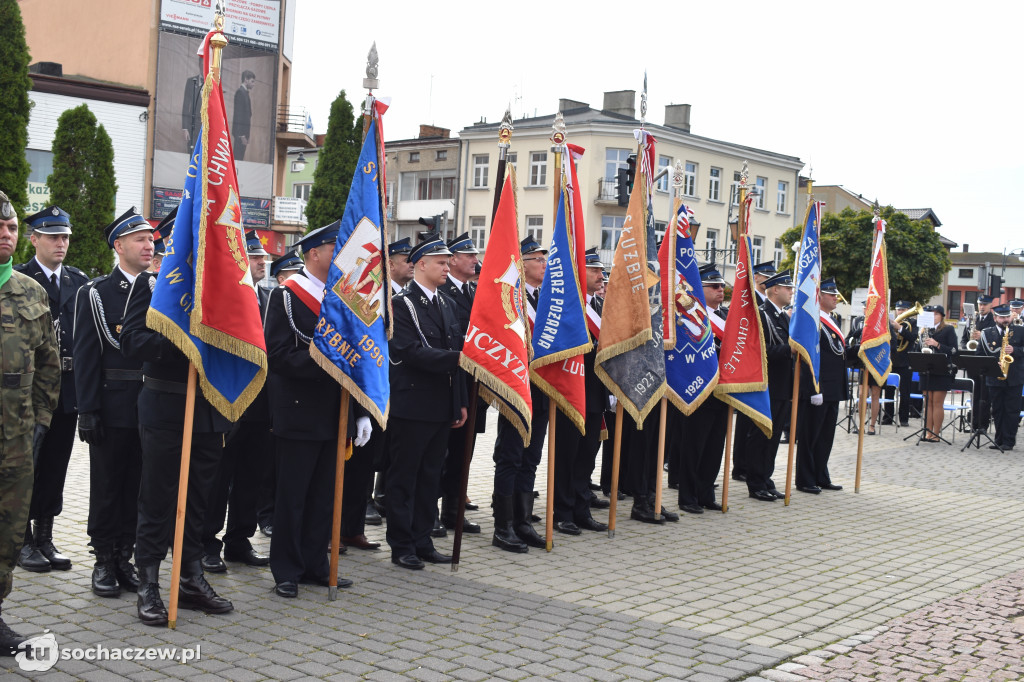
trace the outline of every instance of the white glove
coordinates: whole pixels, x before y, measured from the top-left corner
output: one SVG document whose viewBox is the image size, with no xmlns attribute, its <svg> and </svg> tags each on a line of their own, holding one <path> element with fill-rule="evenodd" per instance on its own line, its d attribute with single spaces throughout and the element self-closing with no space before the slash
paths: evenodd
<svg viewBox="0 0 1024 682">
<path fill-rule="evenodd" d="M 362 447 L 369 441 L 372 430 L 370 419 L 366 416 L 361 416 L 356 421 L 356 434 L 353 441 L 354 447 Z"/>
<path fill-rule="evenodd" d="M 617 398 L 613 395 L 609 395 L 609 405 L 612 410 L 615 410 L 617 403 Z"/>
<path fill-rule="evenodd" d="M 811 404 L 815 406 L 821 406 L 823 403 L 823 397 L 821 393 L 810 396 L 810 400 Z"/>
</svg>

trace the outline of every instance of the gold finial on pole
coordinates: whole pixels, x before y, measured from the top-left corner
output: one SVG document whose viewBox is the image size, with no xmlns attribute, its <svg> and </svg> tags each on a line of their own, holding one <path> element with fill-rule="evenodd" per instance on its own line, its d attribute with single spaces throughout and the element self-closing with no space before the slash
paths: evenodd
<svg viewBox="0 0 1024 682">
<path fill-rule="evenodd" d="M 551 149 L 554 154 L 554 200 L 553 198 L 554 212 L 553 223 L 557 220 L 558 204 L 560 199 L 563 179 L 562 176 L 562 155 L 565 150 L 565 145 L 566 129 L 562 112 L 558 111 L 555 116 L 552 128 L 553 130 L 551 137 L 552 145 Z"/>
<path fill-rule="evenodd" d="M 738 189 L 739 193 L 739 237 L 745 236 L 747 232 L 747 222 L 746 201 L 749 188 L 748 183 L 748 163 L 745 159 L 742 166 L 740 184 Z"/>
<path fill-rule="evenodd" d="M 500 123 L 498 136 L 499 140 L 498 144 L 499 150 L 499 159 L 505 159 L 510 145 L 511 136 L 514 129 L 512 122 L 512 118 L 509 105 L 506 110 Z"/>
<path fill-rule="evenodd" d="M 681 160 L 677 158 L 672 173 L 672 184 L 677 198 L 682 199 L 683 197 L 683 189 L 685 177 L 683 164 Z"/>
<path fill-rule="evenodd" d="M 226 10 L 224 0 L 217 0 L 215 11 L 214 28 L 216 32 L 210 39 L 211 59 L 211 72 L 215 83 L 221 81 L 221 72 L 222 52 L 223 48 L 227 46 L 228 41 L 223 32 Z"/>
</svg>

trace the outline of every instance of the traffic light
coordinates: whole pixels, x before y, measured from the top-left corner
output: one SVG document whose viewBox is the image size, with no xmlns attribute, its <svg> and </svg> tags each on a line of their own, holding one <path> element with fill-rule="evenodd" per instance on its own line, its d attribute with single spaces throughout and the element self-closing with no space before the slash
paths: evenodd
<svg viewBox="0 0 1024 682">
<path fill-rule="evenodd" d="M 994 298 L 1000 298 L 1002 291 L 1003 280 L 1000 275 L 990 274 L 989 277 L 989 290 L 988 295 Z"/>
<path fill-rule="evenodd" d="M 418 233 L 418 237 L 421 242 L 434 237 L 440 237 L 443 215 L 440 214 L 429 217 L 420 217 L 417 222 L 427 227 L 427 231 L 422 231 Z"/>
<path fill-rule="evenodd" d="M 636 154 L 630 154 L 627 158 L 628 188 L 630 193 L 632 192 L 635 180 L 637 159 Z"/>
</svg>

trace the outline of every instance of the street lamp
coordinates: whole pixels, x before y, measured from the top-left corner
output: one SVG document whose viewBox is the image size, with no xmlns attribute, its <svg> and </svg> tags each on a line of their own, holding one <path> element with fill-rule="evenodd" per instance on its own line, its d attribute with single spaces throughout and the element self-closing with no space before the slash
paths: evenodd
<svg viewBox="0 0 1024 682">
<path fill-rule="evenodd" d="M 307 163 L 306 159 L 302 151 L 300 151 L 297 158 L 293 162 L 293 167 L 296 172 L 302 172 L 304 169 Z"/>
<path fill-rule="evenodd" d="M 1024 248 L 1018 248 L 1008 252 L 1004 249 L 1001 266 L 998 286 L 992 280 L 996 279 L 996 275 L 990 275 L 990 294 L 995 298 L 1001 298 L 1001 290 L 1005 282 L 1005 271 L 1007 260 L 1010 256 L 1016 256 L 1019 262 L 1024 262 Z"/>
</svg>

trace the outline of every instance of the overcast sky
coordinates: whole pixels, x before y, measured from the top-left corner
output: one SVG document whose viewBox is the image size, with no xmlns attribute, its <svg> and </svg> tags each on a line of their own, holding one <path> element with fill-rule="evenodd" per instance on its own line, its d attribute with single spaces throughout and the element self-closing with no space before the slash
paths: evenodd
<svg viewBox="0 0 1024 682">
<path fill-rule="evenodd" d="M 601 106 L 604 91 L 636 89 L 638 114 L 644 71 L 648 72 L 649 121 L 663 124 L 665 104 L 691 103 L 691 133 L 800 157 L 818 184 L 835 184 L 898 208 L 932 208 L 942 222 L 941 234 L 976 251 L 1024 248 L 1020 197 L 1024 189 L 1020 39 L 1024 2 L 947 3 L 867 0 L 858 3 L 782 2 L 695 3 L 567 2 L 383 2 L 359 4 L 329 0 L 300 0 L 297 9 L 291 105 L 310 109 L 317 132 L 325 132 L 331 102 L 343 88 L 354 103 L 363 101 L 366 54 L 375 40 L 380 58 L 378 96 L 393 99 L 383 124 L 387 140 L 415 137 L 420 123 L 431 123 L 457 131 L 483 118 L 496 122 L 510 103 L 515 117 L 552 114 L 563 97 Z"/>
</svg>

